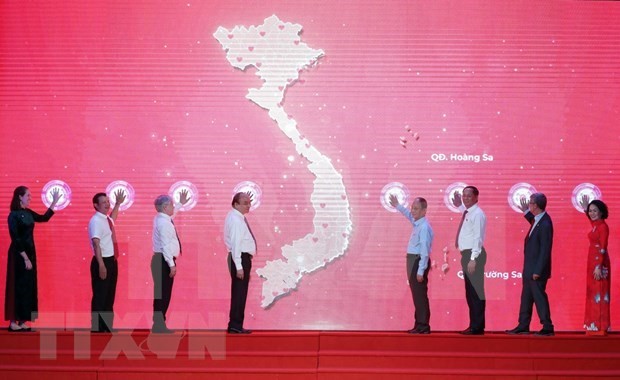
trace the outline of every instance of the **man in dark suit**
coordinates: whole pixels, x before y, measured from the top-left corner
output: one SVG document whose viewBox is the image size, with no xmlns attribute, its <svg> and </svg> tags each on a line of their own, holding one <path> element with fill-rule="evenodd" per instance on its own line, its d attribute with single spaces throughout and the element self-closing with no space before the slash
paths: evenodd
<svg viewBox="0 0 620 380">
<path fill-rule="evenodd" d="M 521 209 L 525 212 L 525 217 L 530 224 L 530 228 L 525 238 L 524 251 L 524 262 L 521 299 L 518 326 L 511 330 L 507 330 L 507 334 L 528 334 L 534 303 L 543 328 L 535 335 L 550 336 L 554 335 L 554 328 L 551 320 L 549 303 L 546 291 L 547 282 L 551 275 L 551 255 L 553 239 L 553 226 L 551 218 L 545 211 L 547 202 L 546 196 L 541 193 L 535 193 L 530 196 L 529 205 L 525 200 L 521 200 Z"/>
</svg>

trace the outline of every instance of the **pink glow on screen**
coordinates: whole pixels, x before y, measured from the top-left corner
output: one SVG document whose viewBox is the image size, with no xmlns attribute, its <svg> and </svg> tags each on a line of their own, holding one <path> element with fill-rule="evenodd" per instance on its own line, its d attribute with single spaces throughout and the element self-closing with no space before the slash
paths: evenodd
<svg viewBox="0 0 620 380">
<path fill-rule="evenodd" d="M 258 243 L 246 313 L 246 328 L 259 329 L 407 330 L 413 325 L 413 307 L 407 283 L 404 254 L 412 226 L 399 214 L 388 211 L 382 189 L 393 182 L 404 185 L 403 201 L 422 196 L 429 201 L 427 216 L 435 231 L 429 289 L 432 330 L 461 330 L 467 326 L 467 311 L 458 253 L 452 247 L 460 217 L 446 201 L 461 184 L 477 185 L 487 218 L 487 330 L 514 328 L 518 315 L 524 236 L 529 226 L 515 208 L 511 187 L 524 183 L 547 195 L 555 229 L 553 276 L 547 286 L 556 330 L 581 330 L 583 322 L 589 222 L 573 203 L 584 191 L 604 199 L 610 209 L 610 253 L 614 273 L 620 262 L 617 230 L 619 226 L 620 56 L 618 49 L 620 2 L 462 1 L 457 9 L 452 1 L 263 1 L 248 7 L 245 1 L 50 2 L 34 1 L 0 3 L 0 103 L 1 113 L 0 208 L 7 216 L 12 190 L 23 183 L 38 195 L 49 181 L 61 180 L 69 186 L 72 200 L 49 221 L 36 227 L 41 326 L 89 327 L 90 296 L 88 221 L 93 213 L 92 196 L 120 179 L 134 190 L 130 205 L 119 214 L 115 229 L 123 251 L 115 306 L 119 328 L 150 328 L 152 297 L 150 263 L 153 201 L 159 194 L 176 193 L 178 182 L 195 192 L 196 201 L 179 215 L 175 225 L 183 242 L 169 315 L 170 328 L 192 327 L 198 319 L 202 328 L 225 328 L 231 291 L 222 232 L 234 188 L 251 182 L 261 203 L 248 216 Z M 243 52 L 232 60 L 214 34 L 222 26 L 234 43 L 242 28 L 259 27 L 273 14 L 279 18 L 284 33 L 296 24 L 304 30 L 285 48 L 300 55 L 274 54 L 282 48 L 246 42 L 228 47 Z M 260 270 L 285 257 L 286 249 L 322 258 L 318 263 L 300 263 L 295 283 L 279 292 L 266 287 Z M 249 93 L 275 79 L 258 77 L 272 61 L 282 70 L 304 54 L 317 56 L 272 91 L 282 102 L 260 104 Z M 0 282 L 4 284 L 9 236 L 6 223 L 0 224 Z M 616 300 L 612 302 L 612 328 L 620 323 Z M 30 207 L 42 214 L 45 207 L 37 196 Z"/>
</svg>

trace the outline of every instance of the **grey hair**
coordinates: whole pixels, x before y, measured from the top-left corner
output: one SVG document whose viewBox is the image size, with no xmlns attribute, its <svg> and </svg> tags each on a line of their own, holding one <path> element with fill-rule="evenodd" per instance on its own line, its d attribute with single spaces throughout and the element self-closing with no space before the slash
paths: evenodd
<svg viewBox="0 0 620 380">
<path fill-rule="evenodd" d="M 159 212 L 163 212 L 163 208 L 166 207 L 164 206 L 173 202 L 172 198 L 168 195 L 160 195 L 155 199 L 154 203 L 155 209 Z"/>
<path fill-rule="evenodd" d="M 547 199 L 545 195 L 542 193 L 535 193 L 531 195 L 531 199 L 540 209 L 544 211 L 546 208 L 547 203 Z"/>
</svg>

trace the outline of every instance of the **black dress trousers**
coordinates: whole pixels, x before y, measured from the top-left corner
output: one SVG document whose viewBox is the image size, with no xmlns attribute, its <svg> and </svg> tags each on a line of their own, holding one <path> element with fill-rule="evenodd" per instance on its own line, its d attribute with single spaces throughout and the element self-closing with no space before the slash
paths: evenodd
<svg viewBox="0 0 620 380">
<path fill-rule="evenodd" d="M 113 305 L 114 305 L 118 273 L 118 264 L 115 257 L 104 257 L 103 261 L 107 271 L 106 279 L 102 280 L 99 275 L 99 266 L 96 257 L 93 256 L 90 267 L 91 277 L 91 283 L 93 295 L 91 302 L 91 331 L 108 332 L 113 330 L 114 314 Z"/>
<path fill-rule="evenodd" d="M 158 328 L 165 327 L 166 314 L 170 304 L 173 285 L 174 281 L 174 277 L 170 278 L 170 267 L 161 253 L 158 252 L 153 255 L 151 263 L 151 269 L 154 285 L 153 316 L 153 327 Z"/>
<path fill-rule="evenodd" d="M 469 328 L 475 331 L 484 331 L 485 327 L 485 316 L 486 300 L 484 286 L 484 272 L 487 256 L 484 246 L 476 259 L 476 268 L 473 274 L 468 274 L 467 269 L 468 263 L 470 262 L 472 251 L 468 250 L 461 251 L 461 262 L 465 286 L 466 298 L 469 310 L 470 323 Z"/>
<path fill-rule="evenodd" d="M 243 329 L 244 315 L 246 303 L 252 265 L 252 256 L 248 253 L 242 252 L 241 258 L 242 264 L 242 268 L 244 272 L 244 279 L 242 280 L 237 278 L 236 275 L 237 269 L 232 259 L 232 255 L 229 252 L 228 259 L 228 264 L 231 277 L 231 300 L 229 318 L 228 329 L 232 328 L 240 330 Z"/>
</svg>

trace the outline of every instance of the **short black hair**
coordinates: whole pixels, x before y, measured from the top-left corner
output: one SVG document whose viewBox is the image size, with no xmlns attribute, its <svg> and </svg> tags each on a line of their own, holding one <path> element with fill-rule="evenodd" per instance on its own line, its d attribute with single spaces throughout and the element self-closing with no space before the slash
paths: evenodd
<svg viewBox="0 0 620 380">
<path fill-rule="evenodd" d="M 464 186 L 463 192 L 467 189 L 471 189 L 474 195 L 477 196 L 479 195 L 479 190 L 474 186 L 466 186 L 465 188 Z"/>
<path fill-rule="evenodd" d="M 103 196 L 107 197 L 107 194 L 103 192 L 99 192 L 94 195 L 92 200 L 93 206 L 96 204 L 98 204 L 98 201 L 101 196 Z"/>
<path fill-rule="evenodd" d="M 546 208 L 547 203 L 547 199 L 545 195 L 542 193 L 535 193 L 531 195 L 531 198 L 534 202 L 540 209 L 544 211 Z"/>
<path fill-rule="evenodd" d="M 608 208 L 606 204 L 603 201 L 599 200 L 594 200 L 589 203 L 586 213 L 587 217 L 590 219 L 589 210 L 591 205 L 595 205 L 599 210 L 601 212 L 601 216 L 600 218 L 604 220 L 608 218 Z"/>
<path fill-rule="evenodd" d="M 231 204 L 232 207 L 234 207 L 234 205 L 240 203 L 240 200 L 242 196 L 249 196 L 247 193 L 243 192 L 237 192 L 233 197 Z"/>
</svg>

